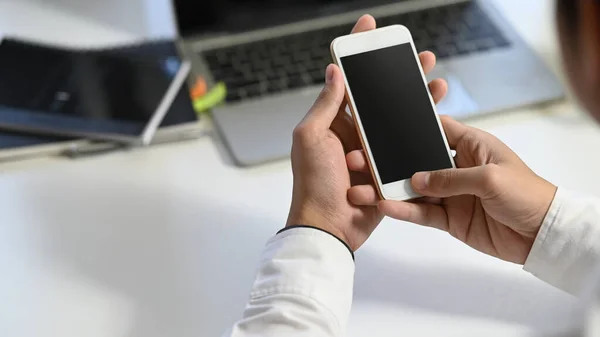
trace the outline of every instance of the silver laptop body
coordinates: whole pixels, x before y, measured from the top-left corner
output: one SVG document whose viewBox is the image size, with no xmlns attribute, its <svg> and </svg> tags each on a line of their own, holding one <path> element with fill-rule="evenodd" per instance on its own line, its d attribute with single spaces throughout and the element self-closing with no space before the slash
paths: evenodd
<svg viewBox="0 0 600 337">
<path fill-rule="evenodd" d="M 563 88 L 555 76 L 541 60 L 530 49 L 488 0 L 430 0 L 374 1 L 364 0 L 364 4 L 390 2 L 384 5 L 344 11 L 338 8 L 336 14 L 324 15 L 306 20 L 238 32 L 213 32 L 209 34 L 182 32 L 180 21 L 181 48 L 186 58 L 192 60 L 193 73 L 205 75 L 212 82 L 220 79 L 215 74 L 215 67 L 210 63 L 209 54 L 218 61 L 219 51 L 235 50 L 236 46 L 247 46 L 260 41 L 266 41 L 340 26 L 353 24 L 360 15 L 368 13 L 377 17 L 379 26 L 395 23 L 406 24 L 402 22 L 393 22 L 385 17 L 396 17 L 410 19 L 418 13 L 426 13 L 438 8 L 450 10 L 455 6 L 472 6 L 495 26 L 502 36 L 501 47 L 486 48 L 486 41 L 477 42 L 477 46 L 461 45 L 461 47 L 475 49 L 464 53 L 458 53 L 454 49 L 451 56 L 438 58 L 438 65 L 433 73 L 429 74 L 430 79 L 441 77 L 449 82 L 449 95 L 438 107 L 440 114 L 447 114 L 462 120 L 475 116 L 548 101 L 560 99 L 564 96 Z M 230 152 L 235 163 L 240 166 L 250 166 L 289 156 L 292 130 L 308 110 L 323 85 L 315 83 L 270 93 L 263 87 L 263 94 L 230 100 L 213 110 L 214 122 Z M 174 0 L 177 19 L 181 21 L 181 8 L 176 8 L 186 0 Z M 345 0 L 353 5 L 357 1 Z M 466 29 L 459 24 L 456 29 Z M 465 28 L 471 24 L 468 18 Z M 344 1 L 337 0 L 341 7 Z"/>
</svg>

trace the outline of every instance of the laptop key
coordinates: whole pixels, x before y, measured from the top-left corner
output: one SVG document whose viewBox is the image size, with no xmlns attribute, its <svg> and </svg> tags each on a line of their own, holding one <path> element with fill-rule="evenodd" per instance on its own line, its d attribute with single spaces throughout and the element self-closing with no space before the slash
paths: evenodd
<svg viewBox="0 0 600 337">
<path fill-rule="evenodd" d="M 289 65 L 283 68 L 287 76 L 294 76 L 302 74 L 304 71 L 305 73 L 305 68 L 301 66 L 295 65 Z"/>
<path fill-rule="evenodd" d="M 298 88 L 306 86 L 307 83 L 304 81 L 303 77 L 298 75 L 299 76 L 292 76 L 287 78 L 287 87 L 291 89 Z"/>
<path fill-rule="evenodd" d="M 245 87 L 247 97 L 256 97 L 261 95 L 262 93 L 262 87 L 260 83 L 259 84 L 248 86 Z"/>
<path fill-rule="evenodd" d="M 283 89 L 283 85 L 282 87 L 281 81 L 272 81 L 267 84 L 267 92 L 270 93 L 274 93 L 281 92 Z"/>
<path fill-rule="evenodd" d="M 447 31 L 445 26 L 431 25 L 433 26 L 428 27 L 426 31 L 428 35 L 431 39 L 435 39 L 443 35 L 447 35 L 446 32 Z"/>
<path fill-rule="evenodd" d="M 255 78 L 247 79 L 241 78 L 237 78 L 235 79 L 231 79 L 223 81 L 226 83 L 226 84 L 228 88 L 234 89 L 238 89 L 254 85 L 258 85 L 260 82 Z"/>
<path fill-rule="evenodd" d="M 496 46 L 496 42 L 491 38 L 484 38 L 486 39 L 482 39 L 474 41 L 473 42 L 478 50 L 481 51 L 486 51 L 495 47 Z"/>
<path fill-rule="evenodd" d="M 293 58 L 292 58 L 295 63 L 299 63 L 310 59 L 310 53 L 306 52 L 299 52 L 293 55 Z"/>
<path fill-rule="evenodd" d="M 269 68 L 260 73 L 260 75 L 264 76 L 264 78 L 268 81 L 273 81 L 281 78 L 281 75 L 273 69 L 271 68 Z"/>
<path fill-rule="evenodd" d="M 323 70 L 314 70 L 309 73 L 310 79 L 311 77 L 311 83 L 314 84 L 320 84 L 325 82 L 325 71 Z"/>
<path fill-rule="evenodd" d="M 241 100 L 241 96 L 240 96 L 238 91 L 236 90 L 228 89 L 226 99 L 227 102 L 235 102 Z"/>
<path fill-rule="evenodd" d="M 271 64 L 269 60 L 259 60 L 261 61 L 252 62 L 251 67 L 251 71 L 258 74 L 263 72 L 264 70 L 269 69 L 271 68 Z"/>
<path fill-rule="evenodd" d="M 451 43 L 446 43 L 436 47 L 436 51 L 434 52 L 438 58 L 445 58 L 457 55 L 459 54 L 457 49 L 455 45 Z"/>
<path fill-rule="evenodd" d="M 247 55 L 243 54 L 237 54 L 230 58 L 232 64 L 246 64 L 250 62 L 250 61 Z"/>
<path fill-rule="evenodd" d="M 469 42 L 461 41 L 456 44 L 456 47 L 458 51 L 458 54 L 463 55 L 468 54 L 472 52 L 477 50 L 477 48 L 475 44 Z"/>
<path fill-rule="evenodd" d="M 311 60 L 311 61 L 306 62 L 302 63 L 302 65 L 306 70 L 308 72 L 317 71 L 321 71 L 322 68 L 323 70 L 323 62 L 315 62 Z"/>
<path fill-rule="evenodd" d="M 452 55 L 448 50 L 444 49 L 439 49 L 438 51 L 433 54 L 435 54 L 437 58 L 441 59 L 446 58 Z"/>
<path fill-rule="evenodd" d="M 291 62 L 291 58 L 287 56 L 280 56 L 282 57 L 275 58 L 273 61 L 273 65 L 277 67 L 280 67 L 289 65 Z"/>
<path fill-rule="evenodd" d="M 313 60 L 315 62 L 321 62 L 325 59 L 331 59 L 331 56 L 327 54 L 322 51 L 317 51 L 319 52 L 311 52 L 311 60 Z"/>
</svg>

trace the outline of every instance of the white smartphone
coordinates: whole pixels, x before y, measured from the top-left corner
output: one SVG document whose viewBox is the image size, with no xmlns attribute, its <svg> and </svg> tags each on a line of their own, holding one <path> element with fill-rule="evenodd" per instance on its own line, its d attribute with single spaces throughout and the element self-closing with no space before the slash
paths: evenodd
<svg viewBox="0 0 600 337">
<path fill-rule="evenodd" d="M 410 179 L 416 172 L 454 168 L 455 164 L 432 97 L 409 30 L 400 24 L 370 31 L 336 38 L 331 45 L 331 51 L 335 62 L 341 69 L 345 79 L 347 100 L 355 122 L 377 188 L 381 198 L 388 200 L 408 200 L 420 197 L 412 188 Z"/>
</svg>

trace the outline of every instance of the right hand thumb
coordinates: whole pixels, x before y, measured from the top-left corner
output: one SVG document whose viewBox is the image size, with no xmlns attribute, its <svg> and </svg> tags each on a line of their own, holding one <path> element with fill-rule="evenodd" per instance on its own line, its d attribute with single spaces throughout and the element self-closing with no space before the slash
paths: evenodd
<svg viewBox="0 0 600 337">
<path fill-rule="evenodd" d="M 491 164 L 482 166 L 458 169 L 449 169 L 430 172 L 420 172 L 415 174 L 412 178 L 412 186 L 415 191 L 425 196 L 431 197 L 444 198 L 462 195 L 475 195 L 482 198 L 494 193 L 498 185 L 498 166 Z"/>
</svg>

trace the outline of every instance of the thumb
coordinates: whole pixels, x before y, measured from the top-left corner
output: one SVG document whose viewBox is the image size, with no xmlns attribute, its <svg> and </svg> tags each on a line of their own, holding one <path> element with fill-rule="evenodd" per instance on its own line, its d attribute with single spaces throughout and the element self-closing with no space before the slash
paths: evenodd
<svg viewBox="0 0 600 337">
<path fill-rule="evenodd" d="M 340 70 L 337 65 L 331 64 L 327 67 L 326 74 L 326 84 L 322 91 L 304 119 L 305 122 L 324 129 L 329 129 L 339 110 L 344 100 L 345 87 L 343 77 Z"/>
<path fill-rule="evenodd" d="M 482 166 L 458 169 L 449 169 L 430 172 L 420 172 L 415 174 L 412 178 L 412 186 L 415 191 L 425 196 L 441 198 L 463 195 L 474 195 L 483 198 L 495 193 L 498 186 L 497 182 L 499 174 L 497 173 L 498 167 L 492 164 Z"/>
</svg>

